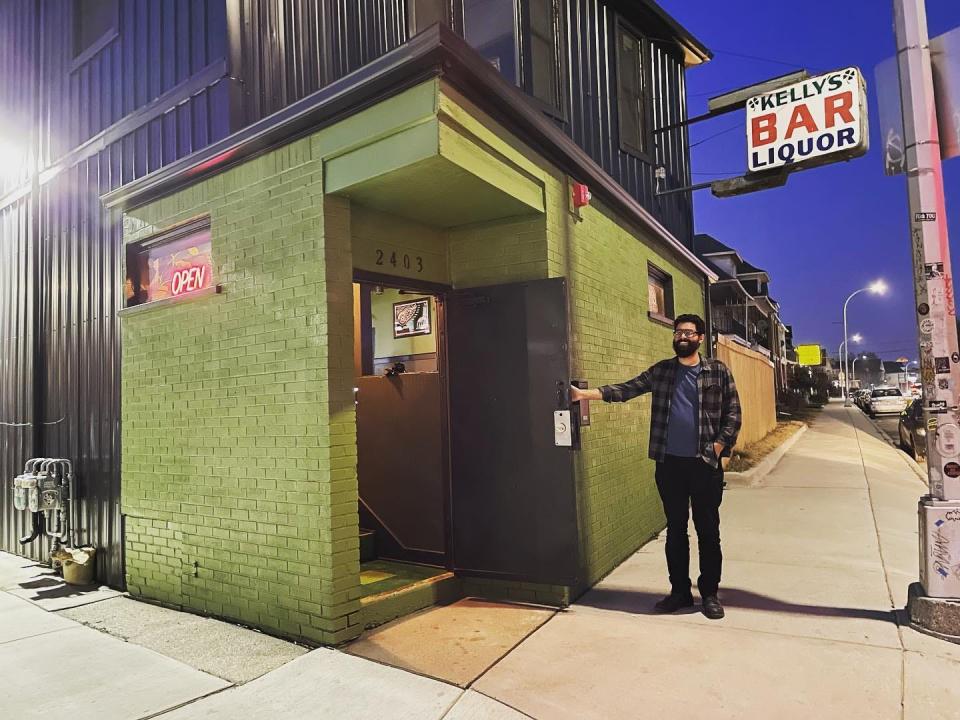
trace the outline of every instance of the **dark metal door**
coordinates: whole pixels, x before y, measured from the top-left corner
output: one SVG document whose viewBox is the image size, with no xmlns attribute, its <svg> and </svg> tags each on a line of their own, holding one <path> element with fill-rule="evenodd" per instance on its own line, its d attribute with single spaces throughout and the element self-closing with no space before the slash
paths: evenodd
<svg viewBox="0 0 960 720">
<path fill-rule="evenodd" d="M 462 573 L 560 585 L 575 585 L 580 564 L 577 513 L 572 450 L 555 446 L 553 412 L 565 404 L 569 370 L 567 340 L 566 285 L 563 278 L 458 291 L 448 296 L 447 323 L 450 415 L 451 509 L 450 514 L 453 567 Z"/>
</svg>

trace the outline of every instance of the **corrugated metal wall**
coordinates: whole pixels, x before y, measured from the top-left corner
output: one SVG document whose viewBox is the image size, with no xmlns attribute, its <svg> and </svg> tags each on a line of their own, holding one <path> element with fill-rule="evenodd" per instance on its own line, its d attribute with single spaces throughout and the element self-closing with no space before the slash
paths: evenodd
<svg viewBox="0 0 960 720">
<path fill-rule="evenodd" d="M 0 209 L 0 549 L 14 551 L 21 548 L 17 540 L 24 532 L 27 513 L 14 512 L 11 479 L 19 473 L 25 459 L 33 455 L 34 331 L 34 288 L 33 251 L 29 229 L 31 218 L 29 198 L 25 198 Z"/>
<path fill-rule="evenodd" d="M 214 61 L 225 57 L 226 47 L 224 0 L 120 0 L 119 34 L 116 39 L 82 65 L 75 66 L 71 44 L 73 3 L 69 0 L 43 0 L 41 6 L 43 106 L 41 112 L 42 136 L 45 140 L 43 161 L 51 163 L 108 127 L 137 111 L 191 77 Z M 165 125 L 159 124 L 150 130 L 151 140 L 156 145 L 175 123 L 171 117 Z"/>
<path fill-rule="evenodd" d="M 567 58 L 569 73 L 567 120 L 563 127 L 567 134 L 680 240 L 688 245 L 692 242 L 692 208 L 689 195 L 673 194 L 657 198 L 653 165 L 620 149 L 617 111 L 616 48 L 617 13 L 610 5 L 596 0 L 567 0 Z M 648 93 L 653 103 L 652 113 L 654 129 L 686 118 L 685 71 L 678 49 L 651 40 L 645 61 L 650 64 L 653 85 Z M 668 169 L 667 187 L 689 186 L 689 155 L 686 129 L 677 129 L 655 135 L 656 161 Z"/>
<path fill-rule="evenodd" d="M 239 4 L 238 13 L 241 65 L 240 73 L 244 86 L 244 124 L 252 123 L 281 109 L 394 49 L 407 40 L 407 0 L 231 0 Z"/>
<path fill-rule="evenodd" d="M 0 426 L 0 549 L 42 559 L 48 552 L 43 542 L 24 548 L 17 541 L 28 515 L 13 509 L 9 480 L 29 456 L 64 456 L 75 461 L 83 540 L 99 546 L 98 577 L 120 587 L 123 577 L 120 507 L 119 380 L 120 347 L 116 311 L 121 307 L 121 215 L 103 210 L 100 195 L 226 136 L 231 130 L 227 81 L 212 76 L 209 86 L 197 87 L 197 77 L 225 72 L 226 27 L 224 2 L 215 0 L 125 0 L 120 3 L 120 30 L 116 39 L 82 65 L 75 66 L 69 41 L 71 3 L 64 0 L 18 0 L 0 4 L 0 67 L 6 68 L 12 53 L 23 72 L 0 74 L 0 95 L 29 119 L 33 94 L 30 69 L 41 67 L 42 91 L 33 112 L 38 118 L 41 170 L 52 170 L 38 193 L 30 193 L 0 210 L 0 423 L 43 422 L 34 448 L 31 427 Z M 33 319 L 32 278 L 26 250 L 35 246 L 30 220 L 31 207 L 38 215 L 39 286 L 38 325 Z M 35 8 L 40 8 L 38 58 L 23 58 L 24 49 L 11 39 L 23 32 Z M 41 363 L 35 377 L 32 368 L 35 348 Z M 40 401 L 35 417 L 32 392 L 37 387 Z"/>
</svg>

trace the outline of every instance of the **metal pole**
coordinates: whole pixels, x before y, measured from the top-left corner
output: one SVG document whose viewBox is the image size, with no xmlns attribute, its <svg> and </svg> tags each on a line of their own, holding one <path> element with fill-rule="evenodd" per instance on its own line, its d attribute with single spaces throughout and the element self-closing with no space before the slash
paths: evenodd
<svg viewBox="0 0 960 720">
<path fill-rule="evenodd" d="M 847 341 L 848 340 L 844 339 L 838 348 L 838 359 L 839 369 L 843 372 L 843 352 L 845 348 Z M 844 371 L 844 385 L 846 381 L 846 375 Z M 846 399 L 846 393 L 844 388 L 844 399 Z"/>
<path fill-rule="evenodd" d="M 911 623 L 945 635 L 960 637 L 960 592 L 935 553 L 941 552 L 932 539 L 947 509 L 960 509 L 960 498 L 960 473 L 956 472 L 960 458 L 958 443 L 960 362 L 939 140 L 926 14 L 924 0 L 894 0 L 895 28 L 900 85 L 916 305 L 919 339 L 924 425 L 927 429 L 927 464 L 929 495 L 919 499 L 920 581 L 909 588 L 908 607 Z"/>
<path fill-rule="evenodd" d="M 851 406 L 849 399 L 849 348 L 846 347 L 844 353 L 844 366 L 845 388 L 846 393 L 845 406 Z M 869 288 L 861 288 L 848 296 L 844 303 L 843 310 L 843 328 L 845 340 L 849 338 L 847 323 L 847 307 L 851 299 L 857 295 L 867 290 Z"/>
<path fill-rule="evenodd" d="M 960 359 L 955 318 L 956 312 L 952 279 L 938 130 L 925 7 L 923 0 L 894 0 L 896 33 L 905 138 L 905 148 L 917 319 L 920 335 L 920 360 L 925 424 L 935 421 L 937 432 L 928 434 L 927 466 L 930 494 L 938 500 L 960 500 L 960 482 L 944 483 L 943 471 L 946 463 L 958 460 L 956 451 L 944 456 L 945 443 L 936 442 L 942 437 L 953 436 L 957 426 L 958 391 L 960 387 Z"/>
</svg>

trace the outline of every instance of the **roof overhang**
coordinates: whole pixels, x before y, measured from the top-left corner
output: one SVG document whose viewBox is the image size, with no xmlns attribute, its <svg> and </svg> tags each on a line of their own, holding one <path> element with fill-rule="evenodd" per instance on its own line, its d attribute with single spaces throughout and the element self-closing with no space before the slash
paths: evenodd
<svg viewBox="0 0 960 720">
<path fill-rule="evenodd" d="M 211 145 L 101 196 L 105 207 L 128 210 L 164 197 L 279 147 L 341 121 L 366 108 L 432 78 L 442 77 L 521 141 L 576 180 L 588 185 L 593 196 L 645 231 L 711 282 L 719 277 L 606 172 L 602 167 L 529 101 L 526 95 L 510 83 L 462 38 L 445 26 L 437 23 L 403 45 L 299 101 Z"/>
<path fill-rule="evenodd" d="M 709 61 L 713 57 L 713 53 L 687 29 L 668 13 L 654 0 L 621 0 L 620 4 L 626 14 L 636 12 L 644 16 L 644 21 L 639 29 L 644 30 L 650 22 L 661 27 L 679 47 L 683 54 L 685 67 L 697 66 Z"/>
</svg>

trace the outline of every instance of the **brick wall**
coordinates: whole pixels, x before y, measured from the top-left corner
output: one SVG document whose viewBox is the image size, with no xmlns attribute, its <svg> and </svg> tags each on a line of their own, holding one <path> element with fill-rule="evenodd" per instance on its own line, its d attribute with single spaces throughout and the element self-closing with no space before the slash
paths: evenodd
<svg viewBox="0 0 960 720">
<path fill-rule="evenodd" d="M 343 199 L 323 198 L 321 167 L 307 138 L 133 212 L 125 220 L 126 241 L 135 241 L 192 216 L 210 214 L 215 275 L 225 293 L 127 312 L 122 319 L 123 360 L 122 369 L 122 509 L 126 517 L 127 583 L 132 594 L 256 625 L 278 633 L 334 644 L 359 632 L 358 537 L 352 342 L 352 283 L 349 206 Z"/>
<path fill-rule="evenodd" d="M 676 314 L 692 312 L 704 315 L 703 281 L 667 248 L 645 236 L 642 230 L 630 227 L 596 200 L 576 218 L 567 207 L 567 190 L 554 185 L 550 232 L 551 272 L 568 276 L 570 293 L 571 369 L 574 377 L 588 380 L 591 387 L 632 378 L 654 363 L 672 354 L 672 328 L 648 318 L 647 266 L 649 261 L 672 276 Z M 647 458 L 650 417 L 649 395 L 624 404 L 592 403 L 592 425 L 582 431 L 582 448 L 576 457 L 584 559 L 587 584 L 596 582 L 666 525 L 654 481 L 654 463 Z"/>
<path fill-rule="evenodd" d="M 543 185 L 547 213 L 536 218 L 471 226 L 449 232 L 451 277 L 457 286 L 483 285 L 553 277 L 568 278 L 572 374 L 595 385 L 627 380 L 671 353 L 672 329 L 648 318 L 647 262 L 651 262 L 673 277 L 675 312 L 705 313 L 702 277 L 671 249 L 630 224 L 596 200 L 577 214 L 570 208 L 570 180 L 520 143 L 456 92 L 445 88 L 439 107 L 456 119 L 460 126 Z M 618 405 L 594 404 L 592 425 L 582 432 L 582 450 L 575 456 L 585 580 L 574 594 L 597 581 L 664 527 L 665 522 L 654 482 L 654 463 L 647 458 L 650 411 L 649 397 Z M 472 582 L 467 587 L 514 599 L 542 601 L 568 597 L 567 593 L 552 587 L 492 581 Z"/>
</svg>

